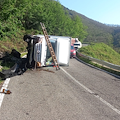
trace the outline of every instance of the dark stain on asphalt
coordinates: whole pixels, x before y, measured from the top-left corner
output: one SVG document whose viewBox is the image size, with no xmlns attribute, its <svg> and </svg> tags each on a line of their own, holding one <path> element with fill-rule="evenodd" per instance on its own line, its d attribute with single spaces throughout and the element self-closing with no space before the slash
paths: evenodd
<svg viewBox="0 0 120 120">
<path fill-rule="evenodd" d="M 54 73 L 56 73 L 48 69 L 37 69 L 37 71 L 44 71 Z"/>
<path fill-rule="evenodd" d="M 26 115 L 29 115 L 29 113 L 26 113 Z"/>
</svg>

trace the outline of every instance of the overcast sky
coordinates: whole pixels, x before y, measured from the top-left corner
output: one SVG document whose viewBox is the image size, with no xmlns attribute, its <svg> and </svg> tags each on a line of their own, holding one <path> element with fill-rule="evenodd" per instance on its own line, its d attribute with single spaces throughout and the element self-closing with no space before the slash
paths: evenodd
<svg viewBox="0 0 120 120">
<path fill-rule="evenodd" d="M 109 24 L 116 24 L 120 25 L 120 0 L 59 0 L 60 3 L 64 6 L 71 10 L 73 10 L 86 16 L 87 17 L 102 23 Z"/>
</svg>

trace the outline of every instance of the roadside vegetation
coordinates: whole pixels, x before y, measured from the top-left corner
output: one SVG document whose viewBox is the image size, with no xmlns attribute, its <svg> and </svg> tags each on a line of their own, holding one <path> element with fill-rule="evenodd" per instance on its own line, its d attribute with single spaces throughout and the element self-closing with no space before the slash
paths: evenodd
<svg viewBox="0 0 120 120">
<path fill-rule="evenodd" d="M 77 16 L 81 17 L 82 21 L 85 26 L 87 26 L 87 30 L 88 34 L 86 38 L 81 42 L 87 42 L 88 44 L 92 42 L 97 43 L 103 42 L 104 43 L 110 46 L 116 51 L 120 54 L 120 25 L 108 24 L 104 24 L 97 21 L 91 19 L 81 14 L 76 12 L 77 11 L 70 10 L 67 8 L 65 8 L 69 13 L 71 17 L 75 15 L 79 15 Z"/>
<path fill-rule="evenodd" d="M 90 64 L 98 68 L 102 69 L 106 71 L 114 74 L 120 76 L 120 72 L 109 68 L 107 68 L 103 66 L 96 63 L 93 63 L 92 61 L 80 56 L 77 54 L 77 56 L 78 58 L 86 63 Z"/>
<path fill-rule="evenodd" d="M 1 16 L 0 23 L 0 51 L 9 51 L 13 48 L 19 51 L 20 52 L 24 52 L 26 48 L 25 43 L 23 40 L 23 36 L 26 34 L 32 34 L 30 35 L 39 34 L 43 34 L 40 23 L 41 22 L 45 24 L 48 34 L 53 35 L 65 36 L 76 37 L 82 40 L 87 36 L 86 28 L 82 23 L 81 19 L 77 15 L 70 17 L 68 12 L 64 10 L 63 6 L 57 1 L 55 0 L 8 0 L 2 0 L 0 3 L 0 18 Z"/>
<path fill-rule="evenodd" d="M 79 52 L 88 56 L 92 56 L 91 57 L 106 61 L 117 65 L 120 65 L 120 54 L 118 53 L 109 46 L 104 43 L 91 43 L 91 44 L 85 47 L 80 48 L 79 51 Z"/>
<path fill-rule="evenodd" d="M 102 60 L 118 65 L 120 65 L 120 54 L 118 53 L 110 47 L 107 45 L 103 43 L 97 43 L 95 44 L 93 43 L 85 47 L 84 47 L 81 48 L 77 51 L 85 55 L 90 56 L 94 58 Z M 97 63 L 93 63 L 92 61 L 80 56 L 77 54 L 77 57 L 83 61 L 94 66 L 109 72 L 120 76 L 120 71 L 119 71 L 109 68 L 106 67 L 98 64 Z"/>
</svg>

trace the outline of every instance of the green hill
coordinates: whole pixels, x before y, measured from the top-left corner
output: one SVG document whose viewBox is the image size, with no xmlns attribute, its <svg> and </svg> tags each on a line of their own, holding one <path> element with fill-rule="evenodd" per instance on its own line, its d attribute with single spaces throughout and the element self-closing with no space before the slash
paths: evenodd
<svg viewBox="0 0 120 120">
<path fill-rule="evenodd" d="M 71 17 L 76 16 L 74 15 L 78 15 L 81 19 L 84 25 L 87 26 L 87 30 L 88 34 L 87 37 L 81 42 L 87 43 L 85 42 L 89 43 L 93 42 L 94 43 L 98 43 L 102 42 L 112 47 L 113 47 L 113 49 L 120 53 L 120 25 L 115 25 L 103 24 L 97 21 L 91 19 L 81 14 L 76 12 L 76 11 L 71 10 L 65 7 L 63 8 L 68 12 Z"/>
<path fill-rule="evenodd" d="M 92 57 L 95 58 L 109 62 L 117 65 L 120 65 L 120 54 L 118 53 L 110 47 L 104 43 L 94 43 L 96 44 L 92 44 L 85 47 L 80 48 L 79 51 L 81 53 Z"/>
<path fill-rule="evenodd" d="M 76 37 L 80 39 L 81 40 L 85 39 L 86 35 L 87 35 L 86 28 L 83 24 L 80 18 L 81 17 L 75 16 L 71 18 L 67 12 L 66 14 L 64 10 L 63 9 L 63 8 L 59 2 L 55 0 L 11 0 L 13 1 L 7 0 L 2 0 L 0 3 L 0 52 L 3 51 L 10 51 L 10 49 L 15 48 L 17 48 L 17 50 L 21 51 L 25 50 L 25 45 L 23 48 L 24 43 L 22 37 L 23 39 L 24 34 L 43 34 L 41 27 L 40 22 L 44 23 L 48 34 L 51 35 L 65 36 Z M 6 41 L 10 43 L 6 45 Z"/>
<path fill-rule="evenodd" d="M 43 34 L 40 24 L 41 21 L 45 24 L 48 34 L 52 35 L 65 36 L 69 36 L 75 38 L 80 38 L 78 39 L 82 42 L 93 43 L 98 43 L 102 42 L 114 48 L 114 50 L 115 50 L 120 53 L 120 26 L 108 25 L 103 24 L 88 18 L 85 16 L 81 14 L 74 11 L 68 9 L 61 5 L 59 1 L 53 0 L 18 0 L 20 1 L 12 0 L 13 1 L 7 0 L 2 0 L 0 3 L 0 18 L 1 16 L 0 23 L 0 52 L 6 51 L 10 51 L 14 48 L 21 52 L 25 51 L 26 49 L 26 45 L 22 38 L 23 38 L 24 34 Z"/>
</svg>

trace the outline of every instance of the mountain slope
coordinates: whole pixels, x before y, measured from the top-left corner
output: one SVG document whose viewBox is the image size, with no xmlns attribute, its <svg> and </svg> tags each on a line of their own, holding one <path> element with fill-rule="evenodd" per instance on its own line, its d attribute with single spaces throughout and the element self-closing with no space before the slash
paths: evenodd
<svg viewBox="0 0 120 120">
<path fill-rule="evenodd" d="M 117 52 L 107 45 L 103 43 L 94 43 L 96 44 L 92 44 L 88 46 L 84 47 L 83 46 L 80 50 L 80 52 L 84 54 L 92 57 L 95 58 L 109 62 L 117 65 L 120 65 L 120 54 L 117 53 Z"/>
<path fill-rule="evenodd" d="M 109 25 L 103 24 L 94 20 L 91 19 L 83 15 L 72 10 L 70 10 L 67 8 L 63 6 L 65 11 L 67 11 L 72 18 L 73 16 L 77 15 L 81 18 L 84 25 L 88 27 L 87 28 L 88 35 L 84 41 L 82 42 L 86 42 L 90 43 L 92 42 L 96 43 L 99 42 L 103 42 L 108 45 L 112 47 L 116 50 L 118 50 L 116 51 L 120 50 L 120 26 L 113 25 Z"/>
</svg>

